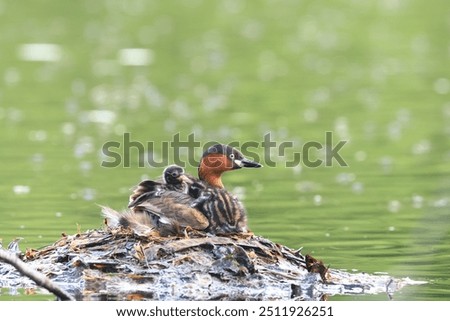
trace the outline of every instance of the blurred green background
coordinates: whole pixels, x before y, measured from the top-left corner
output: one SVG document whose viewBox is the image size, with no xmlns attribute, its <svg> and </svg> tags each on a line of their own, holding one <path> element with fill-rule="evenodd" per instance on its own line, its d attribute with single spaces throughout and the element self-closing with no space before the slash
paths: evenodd
<svg viewBox="0 0 450 321">
<path fill-rule="evenodd" d="M 130 155 L 131 167 L 102 168 L 102 146 L 109 141 L 123 142 L 124 133 L 130 133 L 132 140 L 155 145 L 152 157 L 170 162 L 174 156 L 170 149 L 168 159 L 163 159 L 162 142 L 171 142 L 177 133 L 184 141 L 191 133 L 202 145 L 211 141 L 230 142 L 262 142 L 268 132 L 276 143 L 290 142 L 294 145 L 281 156 L 275 149 L 270 156 L 277 166 L 266 166 L 264 148 L 252 149 L 260 155 L 265 168 L 227 173 L 224 178 L 225 185 L 243 199 L 249 214 L 249 226 L 254 233 L 314 255 L 333 268 L 390 274 L 430 282 L 425 285 L 404 288 L 393 297 L 398 300 L 450 300 L 450 65 L 450 8 L 447 0 L 315 1 L 243 1 L 239 0 L 217 1 L 195 0 L 175 1 L 113 0 L 91 1 L 0 1 L 0 235 L 4 246 L 15 237 L 22 236 L 21 249 L 42 247 L 57 240 L 62 232 L 70 234 L 103 226 L 98 203 L 120 209 L 126 208 L 130 189 L 144 177 L 159 177 L 163 168 L 140 167 L 136 149 Z M 334 143 L 348 141 L 339 153 L 349 166 L 288 167 L 285 163 L 308 142 L 315 141 L 325 145 L 325 132 L 333 132 Z M 334 297 L 330 300 L 388 300 L 386 295 Z M 189 165 L 187 171 L 196 174 L 195 165 Z M 321 159 L 323 150 L 309 157 Z M 8 298 L 3 288 L 0 300 Z M 197 160 L 203 148 L 196 148 Z M 20 294 L 17 299 L 31 299 Z"/>
</svg>

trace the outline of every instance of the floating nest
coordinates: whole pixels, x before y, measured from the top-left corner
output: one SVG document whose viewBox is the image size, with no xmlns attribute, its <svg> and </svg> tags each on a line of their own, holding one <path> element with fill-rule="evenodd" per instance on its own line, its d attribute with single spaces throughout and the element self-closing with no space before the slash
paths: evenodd
<svg viewBox="0 0 450 321">
<path fill-rule="evenodd" d="M 53 282 L 79 300 L 323 300 L 335 294 L 371 294 L 385 292 L 389 297 L 397 290 L 407 284 L 411 283 L 409 279 L 395 279 L 385 275 L 370 275 L 363 273 L 349 273 L 329 268 L 320 261 L 310 256 L 258 236 L 250 234 L 241 234 L 222 236 L 213 236 L 193 231 L 182 237 L 141 237 L 134 234 L 130 230 L 121 228 L 114 229 L 106 228 L 69 236 L 65 235 L 54 244 L 38 250 L 27 249 L 25 253 L 18 253 L 19 257 L 31 268 L 44 274 Z M 11 288 L 37 288 L 36 284 L 8 264 L 0 263 L 0 286 Z"/>
</svg>

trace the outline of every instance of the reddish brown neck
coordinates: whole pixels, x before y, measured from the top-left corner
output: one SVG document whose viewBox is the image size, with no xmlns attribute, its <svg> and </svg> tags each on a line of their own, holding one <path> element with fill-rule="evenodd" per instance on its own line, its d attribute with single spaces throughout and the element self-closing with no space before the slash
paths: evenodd
<svg viewBox="0 0 450 321">
<path fill-rule="evenodd" d="M 209 168 L 203 166 L 199 166 L 198 174 L 199 178 L 209 184 L 210 186 L 218 188 L 224 188 L 224 186 L 222 182 L 221 177 L 222 172 L 209 170 Z"/>
<path fill-rule="evenodd" d="M 224 188 L 221 178 L 222 172 L 232 169 L 226 156 L 222 154 L 210 154 L 203 157 L 200 163 L 198 171 L 199 178 L 204 181 L 208 184 L 214 187 L 219 188 Z"/>
</svg>

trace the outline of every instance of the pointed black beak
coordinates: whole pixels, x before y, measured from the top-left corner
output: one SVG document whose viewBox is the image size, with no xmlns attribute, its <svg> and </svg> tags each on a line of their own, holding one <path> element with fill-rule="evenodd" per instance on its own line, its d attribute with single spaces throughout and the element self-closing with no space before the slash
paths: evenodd
<svg viewBox="0 0 450 321">
<path fill-rule="evenodd" d="M 237 166 L 242 167 L 258 168 L 262 167 L 262 165 L 254 161 L 250 160 L 246 158 L 243 158 L 239 160 L 235 159 L 234 161 Z"/>
</svg>

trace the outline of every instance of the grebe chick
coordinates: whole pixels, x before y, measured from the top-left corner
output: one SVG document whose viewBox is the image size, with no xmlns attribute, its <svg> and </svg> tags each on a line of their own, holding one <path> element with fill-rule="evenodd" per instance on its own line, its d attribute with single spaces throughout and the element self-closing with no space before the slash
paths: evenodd
<svg viewBox="0 0 450 321">
<path fill-rule="evenodd" d="M 162 180 L 157 181 L 151 180 L 145 180 L 139 183 L 139 185 L 134 189 L 132 194 L 129 199 L 129 203 L 128 207 L 133 207 L 135 202 L 137 198 L 146 193 L 153 192 L 160 192 L 163 190 L 181 191 L 186 191 L 188 187 L 187 184 L 192 184 L 194 178 L 189 175 L 184 175 L 184 169 L 177 165 L 170 165 L 163 170 Z"/>
</svg>

